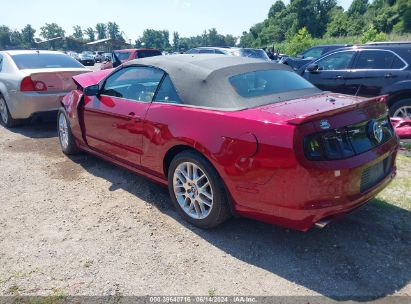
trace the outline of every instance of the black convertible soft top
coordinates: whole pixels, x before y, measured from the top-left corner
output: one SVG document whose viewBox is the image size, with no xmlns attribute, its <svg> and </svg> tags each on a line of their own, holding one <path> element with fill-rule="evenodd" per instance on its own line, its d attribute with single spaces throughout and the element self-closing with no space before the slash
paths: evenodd
<svg viewBox="0 0 411 304">
<path fill-rule="evenodd" d="M 291 91 L 284 93 L 273 95 L 249 98 L 243 97 L 239 95 L 230 83 L 229 78 L 238 75 L 250 72 L 266 70 L 281 70 L 293 72 L 291 68 L 285 65 L 268 62 L 256 59 L 233 56 L 219 55 L 210 55 L 202 54 L 198 55 L 190 54 L 179 55 L 161 56 L 145 58 L 128 62 L 123 65 L 124 67 L 133 65 L 148 66 L 158 68 L 166 72 L 170 77 L 180 97 L 184 104 L 216 109 L 233 110 L 239 110 L 282 101 L 321 93 L 322 92 L 314 87 L 309 89 Z"/>
</svg>

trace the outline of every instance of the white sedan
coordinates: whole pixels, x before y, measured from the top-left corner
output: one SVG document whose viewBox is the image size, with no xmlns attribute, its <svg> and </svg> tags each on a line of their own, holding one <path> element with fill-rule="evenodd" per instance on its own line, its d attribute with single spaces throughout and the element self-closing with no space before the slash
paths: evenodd
<svg viewBox="0 0 411 304">
<path fill-rule="evenodd" d="M 69 56 L 60 52 L 44 51 L 2 51 L 0 54 L 0 122 L 5 126 L 10 128 L 27 119 L 35 115 L 58 110 L 60 106 L 62 98 L 69 92 L 73 90 L 76 86 L 71 77 L 90 71 L 77 61 Z"/>
</svg>

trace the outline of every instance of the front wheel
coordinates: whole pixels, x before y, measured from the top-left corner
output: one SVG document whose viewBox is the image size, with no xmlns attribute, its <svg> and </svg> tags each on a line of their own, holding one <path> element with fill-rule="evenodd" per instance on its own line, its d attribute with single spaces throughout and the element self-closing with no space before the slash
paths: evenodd
<svg viewBox="0 0 411 304">
<path fill-rule="evenodd" d="M 171 163 L 168 174 L 169 190 L 172 200 L 178 212 L 185 220 L 194 225 L 201 228 L 212 228 L 217 226 L 229 218 L 230 214 L 227 195 L 222 181 L 218 174 L 211 164 L 199 154 L 191 151 L 186 151 L 177 155 Z"/>
<path fill-rule="evenodd" d="M 67 116 L 64 109 L 60 109 L 58 113 L 58 122 L 57 120 L 58 127 L 57 125 L 59 141 L 63 152 L 67 155 L 73 155 L 79 153 L 80 151 L 77 146 L 74 140 L 74 139 L 69 123 Z"/>
<path fill-rule="evenodd" d="M 393 104 L 390 109 L 390 115 L 393 117 L 407 119 L 411 119 L 411 99 L 403 99 Z"/>
</svg>

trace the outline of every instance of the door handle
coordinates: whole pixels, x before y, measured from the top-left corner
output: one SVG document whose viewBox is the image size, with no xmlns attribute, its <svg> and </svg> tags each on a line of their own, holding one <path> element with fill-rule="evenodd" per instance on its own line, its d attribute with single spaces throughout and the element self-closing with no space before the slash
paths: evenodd
<svg viewBox="0 0 411 304">
<path fill-rule="evenodd" d="M 335 77 L 337 78 L 335 79 L 340 80 L 344 80 L 344 77 L 340 75 Z"/>
<path fill-rule="evenodd" d="M 133 120 L 134 118 L 134 121 L 139 122 L 141 121 L 141 117 L 137 116 L 134 112 L 131 112 L 127 115 L 129 116 L 129 120 Z"/>
<path fill-rule="evenodd" d="M 392 78 L 395 76 L 391 73 L 387 73 L 386 75 L 385 73 L 385 78 Z"/>
</svg>

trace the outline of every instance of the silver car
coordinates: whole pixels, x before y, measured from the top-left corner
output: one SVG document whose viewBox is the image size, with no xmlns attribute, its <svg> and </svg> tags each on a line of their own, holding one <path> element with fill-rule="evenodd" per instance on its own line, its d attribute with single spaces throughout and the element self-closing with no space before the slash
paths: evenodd
<svg viewBox="0 0 411 304">
<path fill-rule="evenodd" d="M 0 54 L 0 122 L 7 127 L 12 127 L 36 114 L 58 110 L 62 99 L 67 93 L 73 90 L 76 86 L 72 79 L 72 76 L 90 71 L 77 61 L 69 56 L 60 52 L 44 51 L 2 51 Z"/>
</svg>

